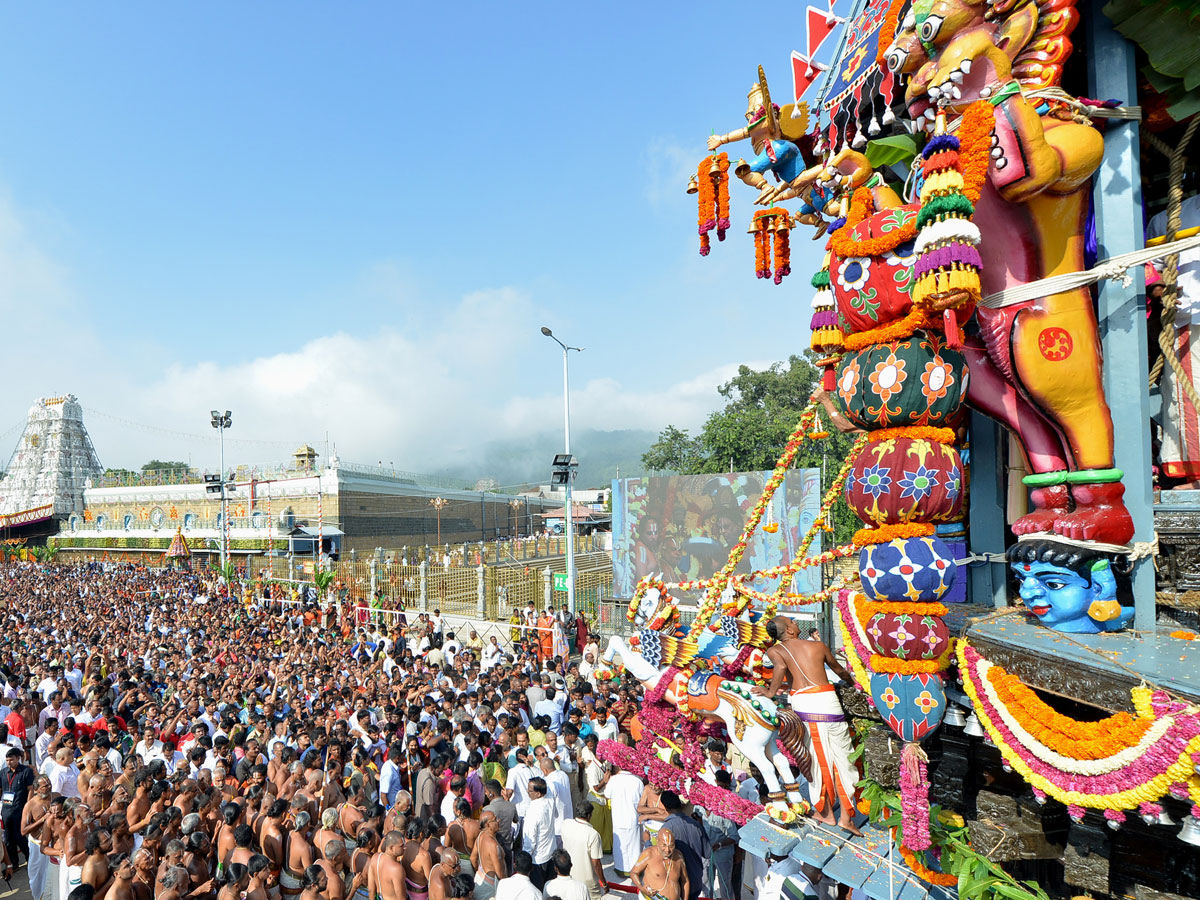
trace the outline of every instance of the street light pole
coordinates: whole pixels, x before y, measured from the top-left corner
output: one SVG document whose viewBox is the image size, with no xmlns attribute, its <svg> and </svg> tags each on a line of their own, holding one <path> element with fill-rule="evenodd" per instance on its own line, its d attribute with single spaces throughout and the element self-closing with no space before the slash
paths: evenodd
<svg viewBox="0 0 1200 900">
<path fill-rule="evenodd" d="M 430 504 L 434 506 L 437 512 L 437 523 L 438 545 L 441 546 L 440 514 L 443 508 L 447 503 L 448 501 L 441 497 L 437 497 L 430 500 Z"/>
<path fill-rule="evenodd" d="M 574 467 L 568 471 L 565 487 L 565 504 L 564 513 L 566 544 L 566 574 L 568 610 L 573 617 L 576 611 L 575 596 L 574 533 L 573 517 L 572 484 L 574 477 Z M 559 344 L 563 352 L 564 397 L 564 452 L 569 457 L 571 453 L 570 444 L 570 420 L 568 354 L 571 350 L 582 352 L 583 348 L 569 346 L 557 338 L 548 327 L 542 326 L 541 333 Z"/>
<path fill-rule="evenodd" d="M 219 433 L 220 455 L 220 490 L 221 512 L 220 557 L 221 570 L 224 575 L 228 561 L 228 526 L 227 503 L 227 484 L 224 463 L 224 445 L 223 440 L 224 430 L 232 425 L 231 411 L 225 409 L 223 416 L 219 410 L 211 410 L 211 424 Z"/>
</svg>

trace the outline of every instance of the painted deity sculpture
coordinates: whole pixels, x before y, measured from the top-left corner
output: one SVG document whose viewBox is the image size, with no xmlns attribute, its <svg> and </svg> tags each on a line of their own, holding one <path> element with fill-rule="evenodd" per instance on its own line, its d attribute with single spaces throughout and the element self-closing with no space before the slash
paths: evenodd
<svg viewBox="0 0 1200 900">
<path fill-rule="evenodd" d="M 1026 608 L 1044 625 L 1061 632 L 1087 634 L 1119 630 L 1129 624 L 1134 614 L 1133 606 L 1123 606 L 1117 598 L 1117 583 L 1111 561 L 1104 555 L 1076 547 L 1043 540 L 1032 540 L 1015 543 L 1008 551 L 1010 566 L 1020 585 L 1020 596 Z"/>
<path fill-rule="evenodd" d="M 995 108 L 990 168 L 973 219 L 984 239 L 979 243 L 984 296 L 1085 267 L 1084 236 L 1090 179 L 1103 157 L 1103 139 L 1089 123 L 1077 121 L 1062 109 L 1025 96 L 1022 89 L 1052 84 L 1070 46 L 1066 39 L 1078 18 L 1070 2 L 990 4 L 968 0 L 918 2 L 888 51 L 889 63 L 910 74 L 905 97 L 914 121 L 931 123 L 938 109 L 951 118 L 973 102 L 984 98 Z M 970 369 L 969 403 L 1002 423 L 1018 437 L 1027 457 L 1035 509 L 1012 526 L 1017 535 L 1049 532 L 1076 540 L 1124 544 L 1133 537 L 1132 521 L 1124 507 L 1120 472 L 1114 469 L 1112 423 L 1102 384 L 1100 345 L 1093 305 L 1086 287 L 993 308 L 982 306 L 976 311 L 977 333 L 964 347 Z M 843 300 L 853 308 L 854 291 L 846 291 Z M 845 171 L 848 160 L 834 160 L 836 169 Z"/>
</svg>

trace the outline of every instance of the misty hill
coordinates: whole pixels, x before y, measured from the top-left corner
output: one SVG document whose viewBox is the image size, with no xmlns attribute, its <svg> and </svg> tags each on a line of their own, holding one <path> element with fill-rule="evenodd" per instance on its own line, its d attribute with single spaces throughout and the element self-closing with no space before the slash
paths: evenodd
<svg viewBox="0 0 1200 900">
<path fill-rule="evenodd" d="M 489 441 L 479 448 L 475 459 L 451 463 L 432 473 L 470 479 L 492 477 L 502 487 L 531 483 L 548 484 L 553 456 L 562 451 L 563 433 L 559 430 L 539 433 L 524 438 Z M 619 470 L 621 477 L 634 477 L 646 474 L 639 458 L 657 438 L 656 433 L 646 430 L 620 430 L 608 431 L 591 429 L 572 433 L 572 452 L 580 463 L 576 486 L 580 488 L 598 488 L 608 486 Z"/>
</svg>

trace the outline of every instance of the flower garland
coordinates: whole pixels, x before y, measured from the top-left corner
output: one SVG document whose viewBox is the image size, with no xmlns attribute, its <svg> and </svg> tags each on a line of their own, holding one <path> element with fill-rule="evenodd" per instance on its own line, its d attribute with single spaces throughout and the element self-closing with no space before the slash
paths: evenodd
<svg viewBox="0 0 1200 900">
<path fill-rule="evenodd" d="M 933 660 L 909 660 L 872 654 L 870 658 L 870 668 L 877 673 L 910 675 L 925 674 L 935 674 L 948 668 L 951 654 L 949 649 L 940 657 Z"/>
<path fill-rule="evenodd" d="M 957 875 L 938 872 L 931 869 L 918 859 L 915 852 L 902 845 L 899 848 L 901 855 L 905 862 L 917 877 L 933 885 L 947 887 L 952 887 L 958 884 L 959 880 Z"/>
<path fill-rule="evenodd" d="M 910 337 L 918 330 L 938 327 L 938 321 L 924 309 L 913 307 L 904 317 L 877 328 L 846 335 L 844 339 L 844 349 L 853 352 L 878 344 L 892 343 Z"/>
<path fill-rule="evenodd" d="M 1056 752 L 1078 759 L 1103 759 L 1141 740 L 1154 721 L 1154 715 L 1134 718 L 1124 711 L 1096 722 L 1081 722 L 1059 714 L 1045 703 L 1016 676 L 992 666 L 986 676 L 997 697 L 1021 727 L 1037 740 Z"/>
<path fill-rule="evenodd" d="M 696 618 L 689 631 L 689 637 L 696 638 L 702 633 L 716 610 L 719 597 L 744 554 L 749 541 L 762 519 L 771 498 L 782 483 L 815 419 L 816 401 L 810 401 L 801 414 L 800 422 L 792 432 L 760 497 L 753 508 L 741 535 L 731 550 L 728 560 L 719 572 L 709 581 L 707 593 L 699 605 Z"/>
<path fill-rule="evenodd" d="M 1195 773 L 1194 753 L 1200 753 L 1200 708 L 1184 704 L 1158 703 L 1135 694 L 1135 706 L 1158 714 L 1138 742 L 1102 759 L 1077 759 L 1054 751 L 1025 730 L 998 695 L 989 678 L 990 670 L 995 667 L 964 641 L 959 641 L 958 658 L 964 687 L 973 704 L 975 712 L 1006 762 L 1034 787 L 1035 795 L 1048 795 L 1071 807 L 1099 809 L 1130 810 L 1156 801 L 1169 792 L 1195 797 L 1200 796 L 1200 782 Z"/>
<path fill-rule="evenodd" d="M 877 65 L 886 72 L 890 70 L 886 60 L 887 52 L 894 39 L 899 21 L 899 15 L 905 4 L 906 0 L 892 0 L 892 1 L 879 32 L 876 60 Z"/>
<path fill-rule="evenodd" d="M 945 616 L 948 612 L 948 608 L 940 602 L 882 601 L 868 600 L 862 593 L 855 596 L 855 609 L 860 621 L 865 624 L 871 620 L 875 615 L 884 614 L 893 614 L 917 616 Z"/>
<path fill-rule="evenodd" d="M 903 846 L 913 850 L 925 850 L 931 846 L 929 823 L 930 815 L 927 770 L 927 757 L 918 743 L 907 742 L 901 751 L 900 770 L 900 789 L 903 835 Z"/>
<path fill-rule="evenodd" d="M 870 189 L 864 187 L 856 190 L 852 196 L 850 210 L 844 225 L 831 235 L 830 248 L 836 255 L 843 258 L 880 256 L 887 251 L 894 249 L 904 242 L 914 239 L 917 233 L 917 223 L 915 218 L 907 220 L 902 226 L 875 237 L 857 238 L 854 234 L 855 227 L 864 221 L 875 211 L 873 198 Z"/>
<path fill-rule="evenodd" d="M 853 543 L 859 547 L 888 542 L 892 540 L 934 535 L 936 528 L 933 524 L 925 523 L 906 522 L 906 523 L 883 524 L 873 528 L 865 528 L 857 530 L 853 537 Z"/>
<path fill-rule="evenodd" d="M 991 133 L 994 127 L 994 109 L 988 101 L 980 100 L 970 105 L 963 111 L 957 133 L 960 159 L 958 167 L 962 175 L 963 186 L 962 192 L 972 204 L 978 202 L 988 173 L 991 161 L 990 154 Z"/>
<path fill-rule="evenodd" d="M 754 226 L 755 264 L 755 273 L 757 278 L 761 279 L 770 277 L 770 253 L 769 238 L 765 223 L 756 219 Z"/>
<path fill-rule="evenodd" d="M 790 257 L 790 235 L 791 221 L 787 212 L 783 210 L 781 225 L 776 227 L 774 238 L 774 258 L 775 264 L 774 281 L 776 285 L 781 284 L 783 278 L 791 274 Z"/>
<path fill-rule="evenodd" d="M 873 442 L 902 438 L 918 440 L 925 440 L 936 443 L 954 445 L 957 437 L 954 429 L 941 427 L 925 426 L 898 426 L 870 431 L 866 437 Z"/>
<path fill-rule="evenodd" d="M 698 232 L 700 236 L 700 254 L 705 257 L 710 251 L 710 243 L 709 232 L 716 229 L 718 240 L 723 241 L 730 226 L 728 179 L 729 160 L 727 152 L 704 158 L 700 163 L 697 170 L 698 216 Z"/>
<path fill-rule="evenodd" d="M 865 662 L 872 656 L 867 635 L 851 603 L 851 591 L 843 590 L 839 595 L 837 603 L 838 620 L 848 663 L 857 685 L 863 691 L 870 691 L 870 673 Z"/>
</svg>

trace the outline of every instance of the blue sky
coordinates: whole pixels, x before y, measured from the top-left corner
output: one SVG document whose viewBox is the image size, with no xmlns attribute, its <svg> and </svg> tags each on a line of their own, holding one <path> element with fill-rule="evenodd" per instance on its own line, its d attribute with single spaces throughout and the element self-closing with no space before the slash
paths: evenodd
<svg viewBox="0 0 1200 900">
<path fill-rule="evenodd" d="M 754 191 L 733 184 L 734 235 L 704 260 L 696 253 L 695 201 L 682 190 L 710 132 L 738 128 L 758 63 L 763 63 L 777 98 L 791 92 L 788 53 L 804 41 L 802 5 L 769 22 L 745 19 L 727 4 L 302 4 L 11 4 L 0 9 L 0 302 L 9 327 L 7 389 L 0 398 L 0 429 L 17 424 L 35 396 L 67 391 L 80 395 L 99 455 L 109 466 L 212 453 L 211 442 L 124 426 L 100 412 L 163 429 L 204 434 L 210 406 L 234 408 L 236 438 L 318 443 L 327 430 L 344 458 L 429 470 L 487 440 L 562 426 L 558 348 L 537 332 L 543 323 L 587 351 L 572 361 L 574 426 L 607 429 L 698 425 L 718 401 L 714 388 L 739 363 L 764 364 L 805 348 L 816 246 L 796 231 L 795 274 L 778 287 L 753 278 L 753 249 L 745 232 Z M 283 455 L 282 443 L 232 445 L 239 460 L 265 462 Z M 17 440 L 14 431 L 0 440 L 0 456 Z"/>
</svg>

